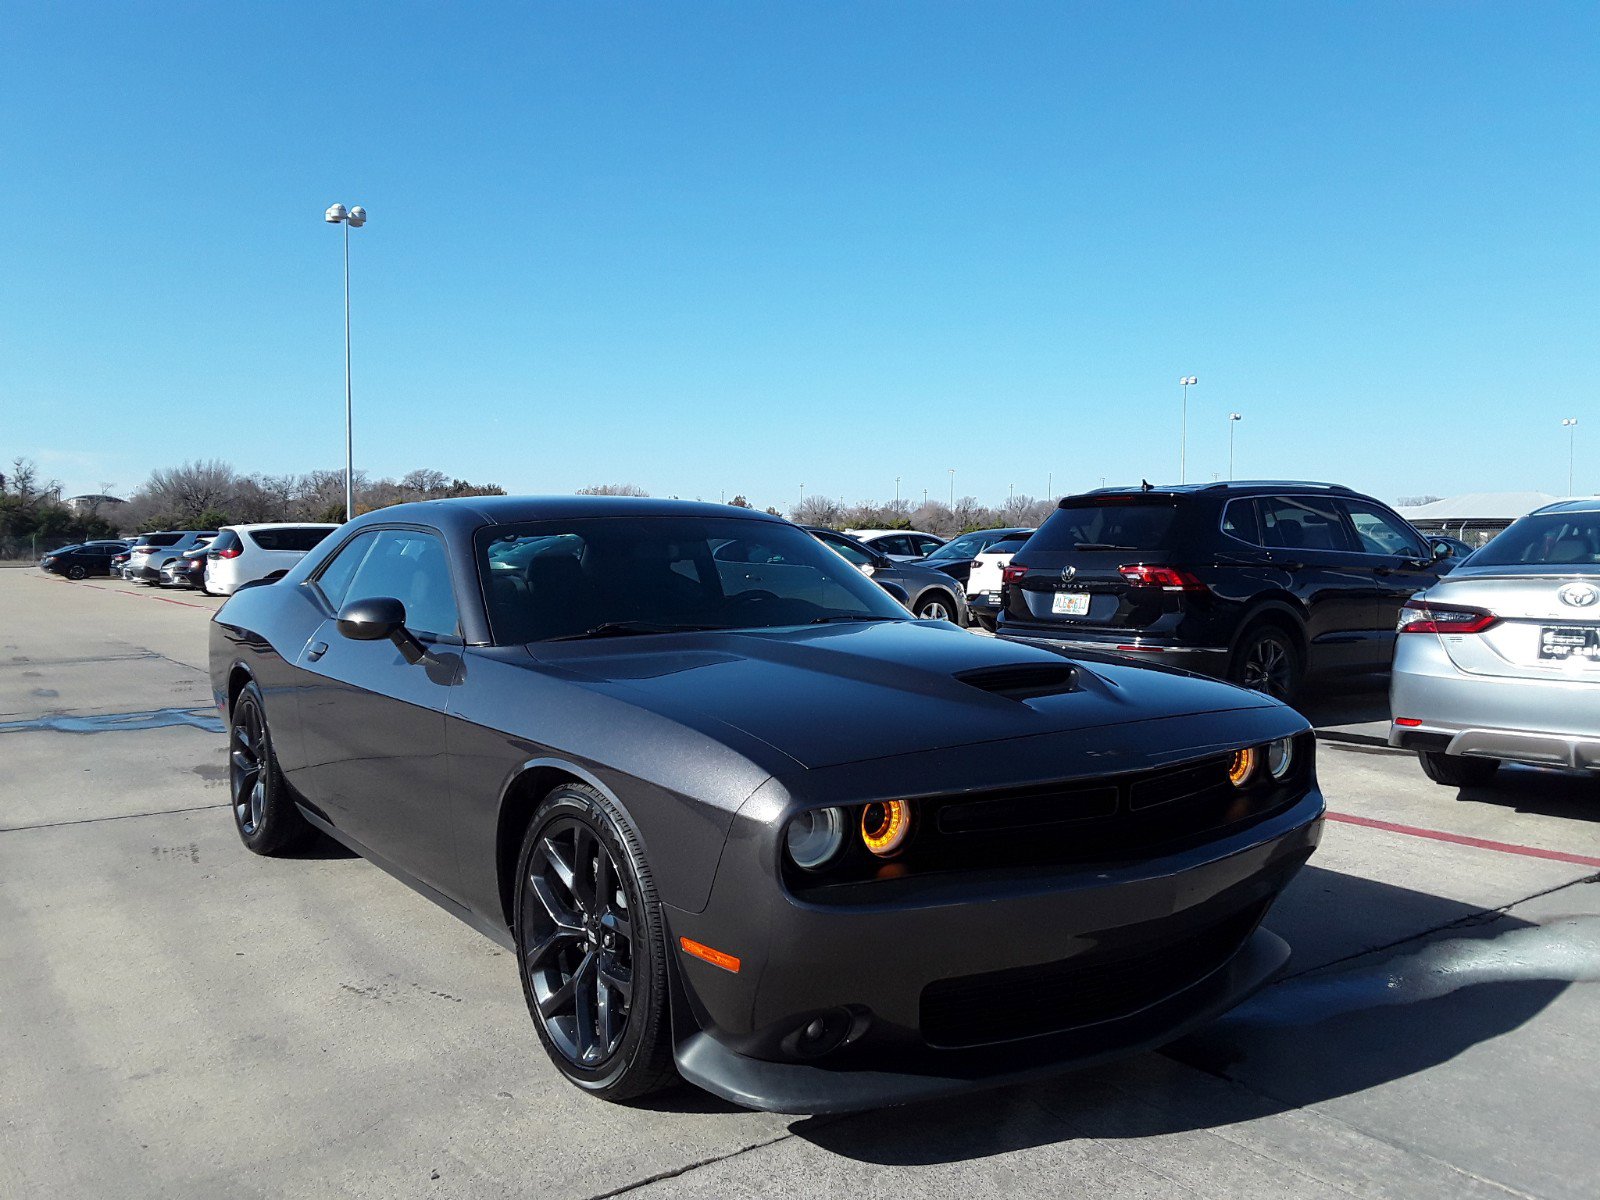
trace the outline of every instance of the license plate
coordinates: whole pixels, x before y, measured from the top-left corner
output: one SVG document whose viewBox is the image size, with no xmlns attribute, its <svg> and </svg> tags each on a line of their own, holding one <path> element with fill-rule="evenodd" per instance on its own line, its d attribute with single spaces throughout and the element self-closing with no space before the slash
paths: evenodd
<svg viewBox="0 0 1600 1200">
<path fill-rule="evenodd" d="M 1089 612 L 1090 596 L 1087 592 L 1056 592 L 1052 599 L 1052 615 L 1083 616 Z"/>
<path fill-rule="evenodd" d="M 1546 626 L 1541 628 L 1539 658 L 1558 660 L 1579 659 L 1600 663 L 1600 629 L 1585 627 Z"/>
</svg>

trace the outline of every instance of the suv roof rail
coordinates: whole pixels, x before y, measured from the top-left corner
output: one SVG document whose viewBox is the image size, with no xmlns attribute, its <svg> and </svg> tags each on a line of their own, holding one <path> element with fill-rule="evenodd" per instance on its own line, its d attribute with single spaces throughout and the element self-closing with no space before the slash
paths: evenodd
<svg viewBox="0 0 1600 1200">
<path fill-rule="evenodd" d="M 1281 488 L 1286 487 L 1322 489 L 1335 492 L 1355 494 L 1355 490 L 1347 485 L 1317 481 L 1299 480 L 1234 480 L 1236 481 L 1215 482 L 1204 486 L 1204 490 L 1224 490 L 1232 488 L 1261 487 Z"/>
</svg>

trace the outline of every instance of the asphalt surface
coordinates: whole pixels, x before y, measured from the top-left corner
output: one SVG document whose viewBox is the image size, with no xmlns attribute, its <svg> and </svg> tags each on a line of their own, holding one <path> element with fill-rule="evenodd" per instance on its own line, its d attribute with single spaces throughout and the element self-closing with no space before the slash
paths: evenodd
<svg viewBox="0 0 1600 1200">
<path fill-rule="evenodd" d="M 0 570 L 0 1197 L 47 1196 L 819 1196 L 1592 1197 L 1600 1193 L 1600 1051 L 1600 782 L 1527 769 L 1505 770 L 1495 786 L 1461 794 L 1427 783 L 1412 759 L 1380 747 L 1384 693 L 1371 685 L 1313 696 L 1306 709 L 1322 730 L 1320 771 L 1332 814 L 1321 850 L 1268 919 L 1296 948 L 1289 974 L 1242 1011 L 1164 1051 L 1045 1083 L 896 1111 L 820 1120 L 747 1113 L 686 1088 L 641 1109 L 596 1103 L 562 1083 L 537 1047 L 509 955 L 371 866 L 326 844 L 294 860 L 260 860 L 240 847 L 225 804 L 224 748 L 205 682 L 205 623 L 217 600 L 99 580 L 73 584 L 28 570 Z"/>
</svg>

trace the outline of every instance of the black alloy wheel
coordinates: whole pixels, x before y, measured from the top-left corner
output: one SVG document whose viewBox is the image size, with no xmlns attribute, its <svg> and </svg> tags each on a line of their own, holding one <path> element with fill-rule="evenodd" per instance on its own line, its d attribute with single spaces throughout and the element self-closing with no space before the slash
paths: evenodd
<svg viewBox="0 0 1600 1200">
<path fill-rule="evenodd" d="M 87 577 L 87 571 L 85 567 L 80 564 L 75 564 L 68 568 L 67 574 L 68 578 L 75 581 L 81 581 Z"/>
<path fill-rule="evenodd" d="M 1229 679 L 1245 688 L 1263 693 L 1285 702 L 1291 702 L 1298 689 L 1302 670 L 1298 650 L 1287 633 L 1275 626 L 1265 624 L 1250 631 L 1236 649 L 1229 671 Z"/>
<path fill-rule="evenodd" d="M 535 1026 L 550 1058 L 570 1081 L 609 1100 L 630 1100 L 674 1082 L 667 1014 L 666 977 L 659 905 L 636 838 L 605 798 L 588 786 L 570 785 L 557 789 L 540 808 L 526 836 L 519 860 L 515 933 L 525 994 Z"/>
<path fill-rule="evenodd" d="M 230 727 L 228 776 L 231 806 L 237 830 L 246 847 L 256 853 L 268 856 L 278 855 L 313 840 L 316 832 L 295 806 L 277 766 L 260 691 L 253 682 L 246 685 L 234 703 Z"/>
</svg>

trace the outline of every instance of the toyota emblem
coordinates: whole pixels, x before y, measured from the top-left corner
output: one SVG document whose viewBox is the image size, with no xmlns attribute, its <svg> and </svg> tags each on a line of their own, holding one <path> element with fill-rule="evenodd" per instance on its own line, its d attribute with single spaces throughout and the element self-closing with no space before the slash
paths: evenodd
<svg viewBox="0 0 1600 1200">
<path fill-rule="evenodd" d="M 1600 600 L 1600 590 L 1588 583 L 1574 583 L 1561 588 L 1558 594 L 1559 599 L 1565 604 L 1576 607 L 1592 607 Z"/>
</svg>

